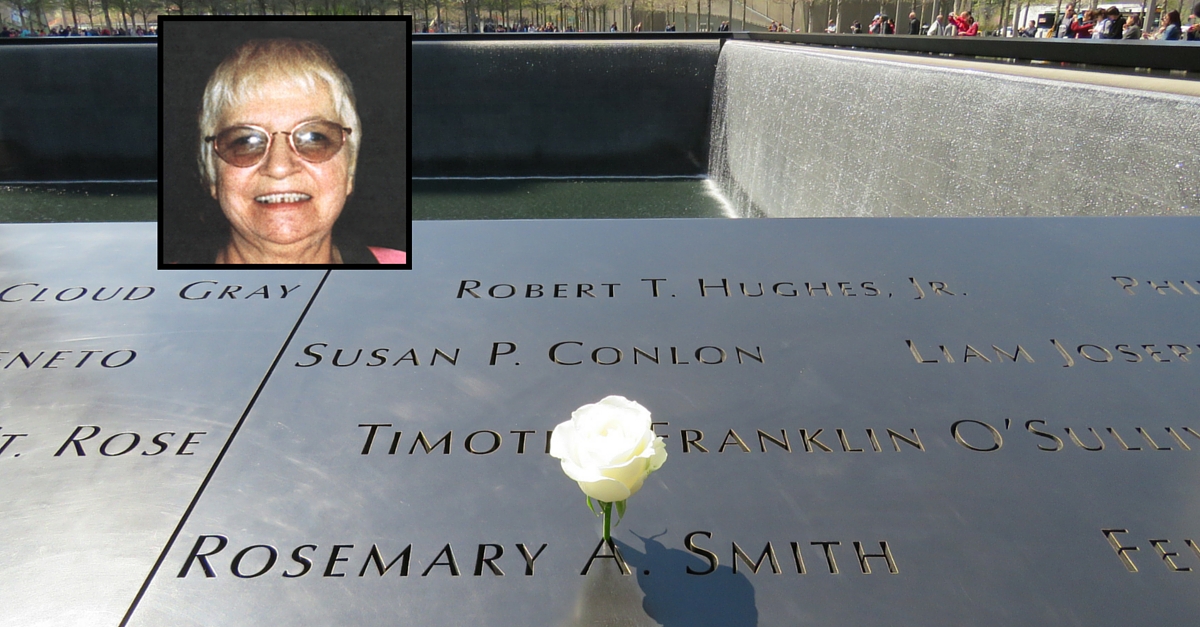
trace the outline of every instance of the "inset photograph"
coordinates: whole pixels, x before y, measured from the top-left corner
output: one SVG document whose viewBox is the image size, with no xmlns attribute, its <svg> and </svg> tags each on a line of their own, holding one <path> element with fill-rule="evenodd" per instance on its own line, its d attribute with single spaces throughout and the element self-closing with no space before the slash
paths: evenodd
<svg viewBox="0 0 1200 627">
<path fill-rule="evenodd" d="M 411 25 L 409 16 L 363 17 L 162 17 L 159 24 L 160 144 L 159 269 L 237 266 L 290 267 L 296 264 L 343 268 L 411 268 L 409 57 Z"/>
</svg>

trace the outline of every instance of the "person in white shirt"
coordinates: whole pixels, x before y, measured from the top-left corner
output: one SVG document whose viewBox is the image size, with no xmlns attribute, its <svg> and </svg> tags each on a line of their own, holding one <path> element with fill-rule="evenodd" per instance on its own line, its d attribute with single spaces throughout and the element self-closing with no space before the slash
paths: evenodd
<svg viewBox="0 0 1200 627">
<path fill-rule="evenodd" d="M 928 28 L 926 34 L 930 36 L 939 36 L 943 34 L 944 27 L 944 19 L 942 15 L 937 15 L 932 23 Z"/>
</svg>

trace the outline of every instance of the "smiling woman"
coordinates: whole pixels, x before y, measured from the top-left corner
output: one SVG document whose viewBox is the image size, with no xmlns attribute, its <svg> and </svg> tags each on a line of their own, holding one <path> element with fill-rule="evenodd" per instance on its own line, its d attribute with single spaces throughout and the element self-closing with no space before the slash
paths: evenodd
<svg viewBox="0 0 1200 627">
<path fill-rule="evenodd" d="M 326 50 L 315 43 L 286 39 L 248 41 L 225 60 L 208 81 L 200 121 L 202 140 L 198 152 L 202 176 L 231 226 L 228 243 L 216 253 L 216 264 L 265 264 L 288 263 L 328 264 L 382 262 L 404 263 L 404 252 L 378 248 L 363 250 L 338 245 L 333 239 L 333 227 L 352 191 L 361 130 L 349 79 L 337 67 Z"/>
<path fill-rule="evenodd" d="M 406 243 L 379 236 L 386 231 L 380 222 L 407 221 L 407 203 L 399 198 L 369 194 L 366 204 L 360 198 L 357 218 L 374 218 L 367 228 L 338 226 L 358 188 L 359 155 L 365 137 L 374 146 L 395 143 L 395 136 L 381 133 L 378 105 L 374 107 L 376 123 L 364 132 L 351 79 L 324 45 L 300 32 L 297 37 L 274 37 L 292 26 L 317 27 L 318 23 L 284 23 L 266 33 L 268 38 L 243 39 L 220 52 L 224 57 L 208 77 L 200 102 L 197 133 L 191 137 L 191 151 L 202 188 L 219 209 L 219 215 L 196 196 L 173 202 L 169 188 L 164 196 L 164 261 L 171 267 L 218 264 L 280 265 L 285 264 L 343 265 L 407 264 Z M 357 23 L 328 23 L 325 31 L 353 34 Z M 199 204 L 205 228 L 192 230 L 185 225 Z M 382 202 L 392 205 L 390 216 L 373 206 Z M 383 241 L 366 241 L 355 233 L 367 233 Z M 231 23 L 187 24 L 203 28 Z M 168 141 L 168 151 L 178 142 Z M 167 177 L 163 187 L 172 188 Z"/>
</svg>

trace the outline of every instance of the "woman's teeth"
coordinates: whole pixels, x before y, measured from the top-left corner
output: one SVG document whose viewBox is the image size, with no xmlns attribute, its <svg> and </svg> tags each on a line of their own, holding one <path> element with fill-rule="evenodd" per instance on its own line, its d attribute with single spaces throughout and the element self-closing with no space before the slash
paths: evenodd
<svg viewBox="0 0 1200 627">
<path fill-rule="evenodd" d="M 268 204 L 283 203 L 292 203 L 310 200 L 312 196 L 301 193 L 277 193 L 259 196 L 255 198 L 256 202 Z"/>
</svg>

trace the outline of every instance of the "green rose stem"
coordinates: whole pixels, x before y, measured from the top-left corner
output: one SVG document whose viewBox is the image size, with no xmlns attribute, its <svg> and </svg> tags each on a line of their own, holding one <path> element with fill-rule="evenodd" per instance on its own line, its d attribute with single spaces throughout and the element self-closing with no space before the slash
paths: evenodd
<svg viewBox="0 0 1200 627">
<path fill-rule="evenodd" d="M 597 513 L 590 497 L 587 497 L 587 504 L 590 510 L 599 515 L 603 515 L 604 519 L 603 530 L 603 540 L 607 543 L 611 543 L 611 523 L 613 506 L 615 505 L 618 517 L 618 525 L 625 513 L 628 501 L 608 502 L 597 500 L 600 506 L 601 511 Z"/>
<path fill-rule="evenodd" d="M 611 529 L 612 503 L 608 502 L 600 501 L 601 509 L 603 513 L 603 539 L 606 543 L 611 542 Z"/>
</svg>

